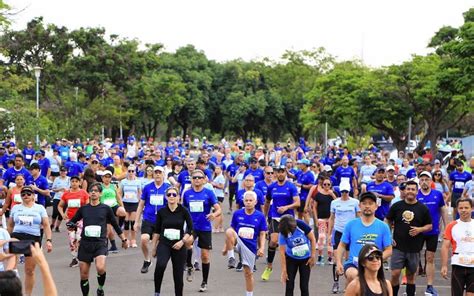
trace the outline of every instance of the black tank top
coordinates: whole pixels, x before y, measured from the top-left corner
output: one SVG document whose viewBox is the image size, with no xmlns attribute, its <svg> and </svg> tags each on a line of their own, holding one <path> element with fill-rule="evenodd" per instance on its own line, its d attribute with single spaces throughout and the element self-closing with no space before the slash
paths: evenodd
<svg viewBox="0 0 474 296">
<path fill-rule="evenodd" d="M 365 295 L 362 296 L 383 296 L 383 293 L 376 293 L 372 292 L 372 291 L 368 285 L 366 283 L 365 288 Z"/>
</svg>

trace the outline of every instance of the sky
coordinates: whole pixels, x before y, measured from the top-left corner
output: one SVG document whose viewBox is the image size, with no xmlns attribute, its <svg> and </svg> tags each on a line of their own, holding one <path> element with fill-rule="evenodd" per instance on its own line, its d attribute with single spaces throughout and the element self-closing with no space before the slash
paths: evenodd
<svg viewBox="0 0 474 296">
<path fill-rule="evenodd" d="M 83 0 L 79 1 L 57 0 L 4 0 L 21 13 L 13 17 L 13 29 L 24 29 L 28 21 L 35 17 L 43 16 L 45 22 L 67 27 L 71 30 L 83 27 L 104 27 L 107 34 L 117 34 L 123 38 L 137 39 L 144 43 L 163 43 L 167 51 L 173 52 L 180 47 L 191 43 L 198 49 L 204 51 L 208 58 L 222 62 L 239 58 L 247 61 L 267 57 L 276 60 L 287 50 L 308 50 L 323 47 L 339 60 L 361 59 L 368 65 L 375 67 L 400 63 L 410 59 L 412 54 L 426 54 L 432 51 L 426 47 L 431 38 L 444 25 L 458 27 L 463 24 L 462 13 L 474 6 L 474 1 L 458 0 L 395 0 L 295 0 L 291 1 L 273 0 L 174 0 L 168 1 L 154 0 L 135 0 L 131 1 L 113 0 Z"/>
</svg>

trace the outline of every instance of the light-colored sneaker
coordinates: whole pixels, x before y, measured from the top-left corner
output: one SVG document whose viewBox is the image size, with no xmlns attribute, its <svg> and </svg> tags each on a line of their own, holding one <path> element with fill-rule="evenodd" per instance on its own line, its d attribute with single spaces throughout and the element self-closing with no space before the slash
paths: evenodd
<svg viewBox="0 0 474 296">
<path fill-rule="evenodd" d="M 193 267 L 188 267 L 187 270 L 186 275 L 186 279 L 188 282 L 192 282 L 194 278 L 194 271 Z"/>
<path fill-rule="evenodd" d="M 261 278 L 263 281 L 267 281 L 269 280 L 272 273 L 272 269 L 271 269 L 267 267 L 266 267 L 261 277 Z"/>
</svg>

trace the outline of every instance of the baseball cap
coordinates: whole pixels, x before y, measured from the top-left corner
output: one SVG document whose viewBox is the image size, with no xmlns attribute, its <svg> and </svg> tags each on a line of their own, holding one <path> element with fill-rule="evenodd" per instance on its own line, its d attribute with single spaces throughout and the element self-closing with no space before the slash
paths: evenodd
<svg viewBox="0 0 474 296">
<path fill-rule="evenodd" d="M 77 175 L 73 175 L 75 176 L 71 176 L 70 179 L 70 180 L 75 179 L 80 181 L 82 179 Z"/>
<path fill-rule="evenodd" d="M 113 175 L 111 171 L 110 170 L 106 170 L 104 171 L 103 172 L 103 176 L 107 175 L 111 175 L 112 176 Z"/>
<path fill-rule="evenodd" d="M 386 167 L 386 171 L 390 171 L 391 170 L 395 171 L 395 170 L 394 166 L 390 165 Z"/>
<path fill-rule="evenodd" d="M 374 245 L 374 249 L 373 247 L 366 255 L 365 258 L 369 257 L 372 254 L 376 253 L 380 255 L 381 257 L 383 254 L 384 253 L 380 250 Z"/>
<path fill-rule="evenodd" d="M 161 166 L 155 166 L 153 170 L 154 172 L 157 171 L 164 172 L 164 168 Z"/>
<path fill-rule="evenodd" d="M 249 159 L 249 163 L 256 162 L 258 162 L 257 158 L 255 157 L 250 157 Z"/>
<path fill-rule="evenodd" d="M 39 164 L 35 162 L 36 163 L 31 164 L 29 168 L 31 169 L 29 170 L 31 170 L 35 169 L 40 170 L 40 166 Z"/>
<path fill-rule="evenodd" d="M 360 201 L 362 202 L 364 199 L 369 198 L 373 200 L 375 202 L 377 202 L 377 197 L 375 193 L 373 192 L 366 192 L 362 194 L 361 194 L 359 198 Z"/>
<path fill-rule="evenodd" d="M 427 171 L 424 171 L 420 173 L 419 177 L 421 178 L 422 176 L 426 176 L 430 178 L 431 180 L 432 176 L 431 173 Z"/>
<path fill-rule="evenodd" d="M 128 170 L 134 170 L 132 171 L 136 170 L 136 166 L 134 165 L 129 165 L 128 168 Z"/>
<path fill-rule="evenodd" d="M 310 164 L 310 161 L 307 159 L 301 159 L 297 161 L 297 164 L 303 164 L 307 166 L 311 165 Z"/>
<path fill-rule="evenodd" d="M 339 190 L 340 192 L 345 191 L 350 192 L 350 185 L 347 183 L 343 183 L 339 186 Z"/>
<path fill-rule="evenodd" d="M 440 164 L 440 160 L 438 159 L 437 159 L 433 162 L 436 164 Z"/>
<path fill-rule="evenodd" d="M 280 165 L 275 167 L 274 166 L 274 170 L 279 171 L 286 171 L 286 166 L 284 165 Z"/>
<path fill-rule="evenodd" d="M 324 167 L 324 171 L 329 172 L 333 170 L 331 166 L 329 165 L 325 165 Z"/>
<path fill-rule="evenodd" d="M 31 186 L 24 186 L 21 191 L 21 193 L 25 192 L 29 192 L 34 193 L 34 191 Z"/>
</svg>

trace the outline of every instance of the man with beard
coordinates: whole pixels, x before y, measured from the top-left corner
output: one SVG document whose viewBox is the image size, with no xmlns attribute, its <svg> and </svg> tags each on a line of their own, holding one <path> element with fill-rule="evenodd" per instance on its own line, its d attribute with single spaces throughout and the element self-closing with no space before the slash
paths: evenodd
<svg viewBox="0 0 474 296">
<path fill-rule="evenodd" d="M 392 275 L 391 280 L 393 292 L 394 296 L 398 296 L 400 274 L 402 269 L 406 267 L 407 284 L 406 289 L 407 296 L 414 296 L 416 291 L 415 277 L 420 257 L 420 252 L 423 247 L 424 240 L 423 233 L 432 230 L 432 221 L 429 210 L 426 206 L 417 200 L 416 196 L 418 192 L 418 184 L 414 181 L 407 181 L 405 191 L 405 199 L 393 205 L 385 218 L 388 225 L 393 227 L 393 241 L 394 248 L 391 260 Z"/>
<path fill-rule="evenodd" d="M 442 193 L 436 190 L 431 190 L 432 176 L 428 171 L 424 171 L 419 176 L 420 189 L 417 195 L 417 200 L 428 207 L 432 221 L 432 230 L 423 233 L 423 237 L 426 244 L 426 250 L 425 257 L 426 261 L 424 270 L 426 271 L 427 281 L 427 285 L 426 294 L 439 295 L 433 285 L 435 271 L 434 258 L 438 243 L 438 238 L 440 230 L 439 223 L 440 218 L 442 218 L 444 226 L 446 227 L 448 217 L 446 208 Z"/>
<path fill-rule="evenodd" d="M 383 250 L 383 259 L 390 257 L 392 253 L 392 240 L 389 227 L 383 222 L 375 217 L 375 213 L 377 209 L 377 193 L 367 192 L 360 195 L 360 203 L 361 217 L 352 220 L 345 225 L 343 233 L 336 252 L 337 274 L 346 276 L 346 286 L 354 279 L 358 276 L 358 255 L 360 251 L 365 244 L 375 244 L 381 250 Z M 349 247 L 349 256 L 343 264 L 342 259 L 347 246 Z"/>
</svg>

